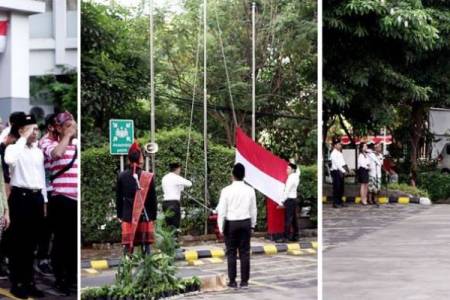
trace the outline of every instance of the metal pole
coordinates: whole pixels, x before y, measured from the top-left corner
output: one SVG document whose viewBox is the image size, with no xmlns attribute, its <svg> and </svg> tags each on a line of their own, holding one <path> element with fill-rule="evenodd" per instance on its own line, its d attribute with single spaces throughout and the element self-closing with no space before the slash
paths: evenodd
<svg viewBox="0 0 450 300">
<path fill-rule="evenodd" d="M 255 131 L 256 122 L 255 117 L 255 85 L 255 10 L 256 6 L 254 1 L 252 4 L 252 138 L 254 142 L 256 138 Z"/>
<path fill-rule="evenodd" d="M 208 148 L 207 131 L 207 49 L 206 45 L 207 33 L 207 0 L 204 0 L 203 7 L 203 21 L 204 25 L 203 32 L 203 76 L 203 86 L 204 84 L 203 90 L 204 114 L 203 118 L 204 128 L 204 173 L 205 177 L 204 190 L 204 201 L 206 208 L 208 205 L 208 169 L 207 152 Z M 205 210 L 205 236 L 207 233 L 207 215 L 209 211 Z"/>
<path fill-rule="evenodd" d="M 120 155 L 120 172 L 124 171 L 124 156 L 122 155 Z"/>
<path fill-rule="evenodd" d="M 150 115 L 151 121 L 151 142 L 154 143 L 155 141 L 155 101 L 154 92 L 155 94 L 154 87 L 154 57 L 153 34 L 154 36 L 153 27 L 153 0 L 150 0 L 150 18 L 149 16 L 150 22 L 150 83 L 151 105 L 151 117 Z M 151 162 L 152 166 L 151 169 L 154 174 L 155 172 L 155 154 L 151 154 Z"/>
</svg>

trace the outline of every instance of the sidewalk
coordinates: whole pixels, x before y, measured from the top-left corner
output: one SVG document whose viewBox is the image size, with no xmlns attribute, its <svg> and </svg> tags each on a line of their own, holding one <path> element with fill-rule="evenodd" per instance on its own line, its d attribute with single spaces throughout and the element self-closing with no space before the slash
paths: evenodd
<svg viewBox="0 0 450 300">
<path fill-rule="evenodd" d="M 357 235 L 354 239 L 349 238 L 343 243 L 332 243 L 336 246 L 324 252 L 323 295 L 325 300 L 357 300 L 361 299 L 370 300 L 396 300 L 400 299 L 409 300 L 440 300 L 450 299 L 450 289 L 449 285 L 450 271 L 450 205 L 436 205 L 426 209 L 418 210 L 409 216 L 386 224 L 378 224 L 381 228 Z M 335 232 L 345 232 L 346 228 L 342 227 Z"/>
</svg>

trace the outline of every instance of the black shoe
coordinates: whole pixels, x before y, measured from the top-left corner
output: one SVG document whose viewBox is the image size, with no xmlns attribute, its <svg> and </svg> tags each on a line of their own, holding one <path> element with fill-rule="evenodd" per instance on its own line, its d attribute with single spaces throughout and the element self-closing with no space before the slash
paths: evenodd
<svg viewBox="0 0 450 300">
<path fill-rule="evenodd" d="M 43 292 L 37 288 L 33 283 L 32 285 L 30 285 L 28 290 L 29 296 L 33 297 L 34 298 L 43 298 L 45 296 L 44 292 Z"/>
<path fill-rule="evenodd" d="M 70 296 L 71 292 L 69 286 L 63 282 L 58 281 L 54 283 L 54 288 L 57 292 L 62 294 L 66 296 Z"/>
<path fill-rule="evenodd" d="M 53 274 L 52 270 L 47 260 L 40 260 L 35 266 L 35 271 L 42 275 L 46 277 L 52 276 Z"/>
<path fill-rule="evenodd" d="M 341 206 L 337 204 L 334 204 L 333 202 L 333 208 L 340 208 Z"/>
<path fill-rule="evenodd" d="M 299 237 L 294 237 L 289 240 L 291 242 L 298 242 L 299 241 Z"/>
<path fill-rule="evenodd" d="M 29 291 L 24 284 L 13 284 L 10 290 L 11 294 L 17 298 L 22 299 L 27 299 L 29 296 Z"/>
<path fill-rule="evenodd" d="M 237 283 L 235 282 L 230 282 L 229 284 L 228 282 L 228 287 L 236 289 L 237 287 Z"/>
<path fill-rule="evenodd" d="M 248 283 L 249 282 L 241 282 L 240 284 L 240 288 L 243 289 L 248 289 L 249 288 Z"/>
</svg>

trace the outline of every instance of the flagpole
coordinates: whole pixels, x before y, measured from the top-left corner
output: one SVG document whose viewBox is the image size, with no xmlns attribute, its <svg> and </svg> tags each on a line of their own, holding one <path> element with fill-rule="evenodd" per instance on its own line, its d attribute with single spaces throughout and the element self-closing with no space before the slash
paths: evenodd
<svg viewBox="0 0 450 300">
<path fill-rule="evenodd" d="M 206 45 L 207 31 L 207 0 L 204 0 L 203 5 L 203 38 L 203 82 L 203 105 L 204 113 L 203 117 L 204 133 L 204 173 L 205 177 L 204 190 L 204 201 L 206 208 L 208 205 L 208 169 L 207 152 L 208 148 L 207 133 L 207 49 Z M 204 230 L 205 236 L 207 233 L 207 228 L 208 220 L 207 215 L 209 211 L 205 210 L 205 226 Z"/>
<path fill-rule="evenodd" d="M 153 27 L 153 0 L 150 0 L 150 18 L 149 16 L 150 22 L 150 81 L 151 111 L 150 115 L 151 129 L 151 143 L 155 143 L 155 108 L 154 85 L 154 55 L 153 34 L 154 36 Z M 151 155 L 152 172 L 155 173 L 155 155 L 153 152 Z M 148 171 L 148 158 L 147 161 L 147 165 L 146 167 Z"/>
<path fill-rule="evenodd" d="M 255 8 L 256 6 L 254 1 L 252 4 L 252 138 L 254 142 L 256 138 L 255 133 L 256 120 L 255 119 L 255 67 Z"/>
</svg>

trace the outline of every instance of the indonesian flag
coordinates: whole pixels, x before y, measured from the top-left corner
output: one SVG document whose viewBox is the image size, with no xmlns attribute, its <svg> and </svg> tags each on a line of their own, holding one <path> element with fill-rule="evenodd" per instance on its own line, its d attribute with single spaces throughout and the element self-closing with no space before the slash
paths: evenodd
<svg viewBox="0 0 450 300">
<path fill-rule="evenodd" d="M 6 40 L 8 25 L 8 21 L 4 20 L 0 20 L 0 53 L 4 52 L 4 51 L 6 47 Z"/>
<path fill-rule="evenodd" d="M 236 155 L 235 162 L 243 164 L 245 168 L 245 181 L 263 194 L 277 203 L 281 205 L 283 198 L 283 194 L 286 180 L 288 176 L 286 172 L 288 162 L 278 157 L 267 150 L 247 136 L 240 128 L 237 128 L 236 133 Z"/>
</svg>

